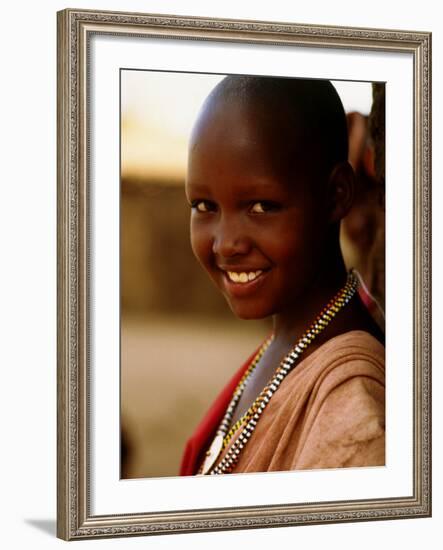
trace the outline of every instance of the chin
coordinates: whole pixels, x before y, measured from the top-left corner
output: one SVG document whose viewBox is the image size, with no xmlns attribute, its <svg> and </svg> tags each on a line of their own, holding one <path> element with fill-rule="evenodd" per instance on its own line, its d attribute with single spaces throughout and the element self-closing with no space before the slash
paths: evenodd
<svg viewBox="0 0 443 550">
<path fill-rule="evenodd" d="M 235 305 L 228 302 L 230 308 L 236 317 L 242 320 L 257 320 L 264 319 L 272 315 L 272 313 L 264 309 L 256 307 L 248 306 Z"/>
</svg>

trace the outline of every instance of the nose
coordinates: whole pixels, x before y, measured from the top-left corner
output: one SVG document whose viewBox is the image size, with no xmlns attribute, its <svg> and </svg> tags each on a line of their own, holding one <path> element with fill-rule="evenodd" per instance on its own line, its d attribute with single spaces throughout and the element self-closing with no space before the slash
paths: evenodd
<svg viewBox="0 0 443 550">
<path fill-rule="evenodd" d="M 252 244 L 251 240 L 247 234 L 242 223 L 234 220 L 230 217 L 221 217 L 219 222 L 216 227 L 214 232 L 212 250 L 215 255 L 221 258 L 226 258 L 238 255 L 246 255 L 250 251 Z"/>
</svg>

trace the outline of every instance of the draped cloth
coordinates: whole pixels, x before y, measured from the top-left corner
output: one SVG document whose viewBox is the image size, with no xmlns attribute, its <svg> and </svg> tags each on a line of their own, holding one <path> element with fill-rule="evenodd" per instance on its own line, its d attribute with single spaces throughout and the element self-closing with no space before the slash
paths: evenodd
<svg viewBox="0 0 443 550">
<path fill-rule="evenodd" d="M 233 473 L 284 471 L 299 469 L 332 468 L 363 466 L 380 466 L 385 464 L 385 353 L 383 345 L 370 334 L 362 331 L 351 331 L 332 338 L 305 358 L 287 375 L 263 412 L 251 437 L 242 451 Z M 235 387 L 255 355 L 255 351 L 222 391 L 187 443 L 180 471 L 181 476 L 196 474 L 228 405 Z"/>
</svg>

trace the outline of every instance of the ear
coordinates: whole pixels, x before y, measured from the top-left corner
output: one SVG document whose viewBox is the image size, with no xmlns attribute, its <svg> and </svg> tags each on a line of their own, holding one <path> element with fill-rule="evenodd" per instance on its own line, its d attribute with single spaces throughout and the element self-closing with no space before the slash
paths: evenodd
<svg viewBox="0 0 443 550">
<path fill-rule="evenodd" d="M 329 221 L 332 223 L 339 221 L 346 216 L 352 206 L 354 198 L 355 177 L 353 168 L 346 160 L 335 165 L 330 175 L 328 183 L 329 215 Z"/>
</svg>

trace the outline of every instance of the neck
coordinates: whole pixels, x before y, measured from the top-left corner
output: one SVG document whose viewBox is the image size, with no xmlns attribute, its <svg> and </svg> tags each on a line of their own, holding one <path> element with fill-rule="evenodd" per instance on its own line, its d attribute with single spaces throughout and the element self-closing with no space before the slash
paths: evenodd
<svg viewBox="0 0 443 550">
<path fill-rule="evenodd" d="M 325 306 L 346 283 L 347 274 L 340 250 L 338 254 L 333 254 L 333 249 L 317 271 L 317 275 L 311 279 L 307 287 L 303 289 L 295 301 L 288 302 L 288 308 L 273 316 L 274 343 L 279 347 L 291 346 L 311 325 L 317 316 Z M 330 337 L 331 331 L 328 326 L 327 335 L 318 337 L 318 343 Z M 337 324 L 338 319 L 334 319 L 332 325 Z"/>
</svg>

